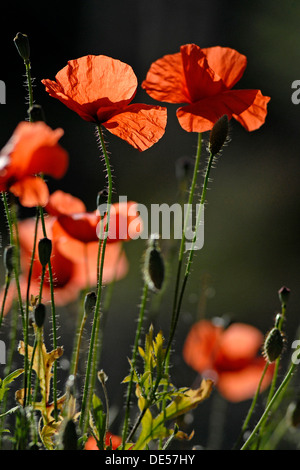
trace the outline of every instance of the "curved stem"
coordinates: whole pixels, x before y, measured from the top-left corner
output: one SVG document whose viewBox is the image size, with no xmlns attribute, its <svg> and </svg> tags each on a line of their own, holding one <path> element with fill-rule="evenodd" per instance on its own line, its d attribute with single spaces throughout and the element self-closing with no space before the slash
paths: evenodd
<svg viewBox="0 0 300 470">
<path fill-rule="evenodd" d="M 148 284 L 149 283 L 145 282 L 143 290 L 142 300 L 139 313 L 139 318 L 136 333 L 133 351 L 131 362 L 131 369 L 129 382 L 127 392 L 126 403 L 125 416 L 122 435 L 122 447 L 123 451 L 125 446 L 129 423 L 130 403 L 133 386 L 133 380 L 135 369 L 136 359 L 138 348 L 141 332 L 142 325 L 144 317 L 145 310 L 148 294 Z"/>
<path fill-rule="evenodd" d="M 245 432 L 246 431 L 252 415 L 260 392 L 262 382 L 264 378 L 270 363 L 267 361 L 266 363 L 259 382 L 257 389 L 252 401 L 251 405 L 249 409 L 241 430 L 240 434 L 234 447 L 234 449 L 238 448 Z"/>
<path fill-rule="evenodd" d="M 267 418 L 272 408 L 278 397 L 284 389 L 290 380 L 297 365 L 296 363 L 292 363 L 286 375 L 275 393 L 266 408 L 260 419 L 254 428 L 247 440 L 241 448 L 241 450 L 247 450 L 254 439 L 256 435 Z"/>
<path fill-rule="evenodd" d="M 104 240 L 98 240 L 102 245 L 100 266 L 99 269 L 99 277 L 96 302 L 92 327 L 86 371 L 80 418 L 80 426 L 85 432 L 88 424 L 88 419 L 86 419 L 89 413 L 89 402 L 88 398 L 90 390 L 90 384 L 92 379 L 91 374 L 93 371 L 93 358 L 96 357 L 95 351 L 96 337 L 98 326 L 98 320 L 100 316 L 100 311 L 102 292 L 103 273 L 104 265 L 105 251 L 109 226 L 110 213 L 110 209 L 112 198 L 112 176 L 109 159 L 100 125 L 97 125 L 98 136 L 99 138 L 105 162 L 108 181 L 107 215 L 107 221 L 104 233 Z"/>
</svg>

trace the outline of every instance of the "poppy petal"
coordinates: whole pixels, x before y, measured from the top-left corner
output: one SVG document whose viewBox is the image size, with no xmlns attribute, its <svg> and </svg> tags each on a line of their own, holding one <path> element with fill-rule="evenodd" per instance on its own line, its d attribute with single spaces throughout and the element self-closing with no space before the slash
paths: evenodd
<svg viewBox="0 0 300 470">
<path fill-rule="evenodd" d="M 140 151 L 146 150 L 156 143 L 164 134 L 167 120 L 167 112 L 166 108 L 141 104 L 130 104 L 124 111 L 117 114 L 107 121 L 103 123 L 103 126 L 113 134 L 119 137 Z"/>
<path fill-rule="evenodd" d="M 142 83 L 142 88 L 154 99 L 160 101 L 172 103 L 187 103 L 192 102 L 188 91 L 184 73 L 181 53 L 172 54 L 166 55 L 152 64 L 147 74 L 146 78 Z"/>
<path fill-rule="evenodd" d="M 263 334 L 258 329 L 253 326 L 242 323 L 234 323 L 224 330 L 215 359 L 215 367 L 218 371 L 223 370 L 234 370 L 239 369 L 250 363 L 256 356 L 263 343 Z"/>
<path fill-rule="evenodd" d="M 13 184 L 9 189 L 15 196 L 19 198 L 21 204 L 25 207 L 31 207 L 40 206 L 44 207 L 47 203 L 49 199 L 49 191 L 46 183 L 39 177 L 27 177 Z"/>
<path fill-rule="evenodd" d="M 143 222 L 138 209 L 138 203 L 131 201 L 122 202 L 111 205 L 110 213 L 109 226 L 107 238 L 107 243 L 119 241 L 128 241 L 136 239 L 141 236 L 143 229 Z M 102 223 L 99 224 L 98 229 L 98 234 L 99 238 L 103 238 L 107 222 L 107 216 L 105 216 Z"/>
<path fill-rule="evenodd" d="M 131 67 L 127 64 L 115 59 L 101 55 L 97 56 L 93 55 L 88 55 L 77 59 L 68 61 L 68 65 L 58 72 L 55 78 L 56 82 L 46 79 L 42 81 L 49 95 L 58 99 L 71 109 L 78 113 L 83 119 L 91 121 L 107 119 L 107 113 L 105 113 L 105 108 L 111 111 L 121 108 L 129 103 L 135 95 L 137 87 L 137 79 Z M 106 117 L 99 115 L 98 111 L 101 107 Z"/>
<path fill-rule="evenodd" d="M 216 47 L 204 48 L 203 47 L 202 51 L 205 55 L 209 65 L 212 70 L 220 77 L 227 88 L 230 89 L 240 80 L 244 72 L 247 65 L 247 59 L 245 55 L 241 54 L 235 50 L 230 48 L 217 46 Z"/>
<path fill-rule="evenodd" d="M 81 213 L 86 211 L 86 207 L 84 203 L 78 198 L 71 195 L 60 190 L 58 190 L 50 195 L 48 203 L 45 208 L 48 214 L 54 216 L 69 214 Z"/>
<path fill-rule="evenodd" d="M 223 330 L 221 326 L 214 325 L 211 321 L 201 320 L 193 325 L 189 332 L 184 344 L 183 351 L 183 356 L 186 363 L 195 370 L 200 373 L 214 368 L 214 362 L 215 352 L 218 346 Z"/>
<path fill-rule="evenodd" d="M 224 398 L 232 402 L 240 402 L 252 398 L 256 392 L 260 380 L 266 363 L 263 358 L 258 358 L 246 367 L 238 371 L 225 371 L 219 374 L 217 385 L 218 389 Z M 261 392 L 267 388 L 271 382 L 274 368 L 271 363 L 262 382 L 261 388 Z"/>
<path fill-rule="evenodd" d="M 267 113 L 266 108 L 260 107 L 259 109 L 259 104 L 270 101 L 268 97 L 256 98 L 262 96 L 260 90 L 230 90 L 201 100 L 196 103 L 181 107 L 177 111 L 177 117 L 182 128 L 188 132 L 203 132 L 211 130 L 216 121 L 222 116 L 226 114 L 230 120 L 233 115 L 236 119 L 240 119 L 241 124 L 247 129 L 254 130 L 262 125 L 265 119 Z M 255 103 L 258 98 L 258 105 L 254 108 L 260 112 L 256 116 L 251 113 L 251 108 Z M 250 109 L 249 113 L 246 112 Z"/>
<path fill-rule="evenodd" d="M 234 118 L 249 131 L 257 130 L 265 121 L 267 113 L 267 105 L 270 100 L 270 97 L 262 95 L 259 90 L 252 105 L 247 109 L 243 112 L 238 115 L 234 114 L 233 115 Z"/>
<path fill-rule="evenodd" d="M 218 94 L 225 90 L 225 87 L 221 79 L 209 65 L 205 55 L 200 47 L 194 44 L 189 44 L 181 47 L 181 53 L 185 77 L 190 98 L 190 102 L 194 103 L 204 98 Z"/>
<path fill-rule="evenodd" d="M 84 213 L 74 214 L 65 214 L 58 217 L 57 221 L 68 234 L 69 236 L 74 238 L 84 243 L 90 243 L 88 242 L 98 241 L 97 232 L 97 228 L 100 218 L 96 213 L 88 213 Z"/>
</svg>

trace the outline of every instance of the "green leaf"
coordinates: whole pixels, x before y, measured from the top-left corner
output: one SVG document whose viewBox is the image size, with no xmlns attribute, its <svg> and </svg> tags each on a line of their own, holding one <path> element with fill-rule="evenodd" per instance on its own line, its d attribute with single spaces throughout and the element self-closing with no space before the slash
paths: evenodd
<svg viewBox="0 0 300 470">
<path fill-rule="evenodd" d="M 165 422 L 175 418 L 195 408 L 204 400 L 209 397 L 212 389 L 213 383 L 211 380 L 203 380 L 199 388 L 194 390 L 192 389 L 183 389 L 166 408 L 165 410 L 158 414 L 158 416 L 153 419 L 149 409 L 146 412 L 141 422 L 142 430 L 137 441 L 134 446 L 134 450 L 143 450 L 150 441 L 155 439 L 169 437 L 172 431 L 166 429 L 164 425 Z"/>
<path fill-rule="evenodd" d="M 0 378 L 0 403 L 1 403 L 3 399 L 5 394 L 9 389 L 8 385 L 12 382 L 20 375 L 24 372 L 24 369 L 17 369 L 8 375 L 7 377 L 2 380 Z"/>
</svg>

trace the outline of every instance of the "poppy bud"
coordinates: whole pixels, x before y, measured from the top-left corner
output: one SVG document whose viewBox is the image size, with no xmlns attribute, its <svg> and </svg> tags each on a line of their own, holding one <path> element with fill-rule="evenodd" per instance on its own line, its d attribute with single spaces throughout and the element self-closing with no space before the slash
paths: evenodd
<svg viewBox="0 0 300 470">
<path fill-rule="evenodd" d="M 36 104 L 32 105 L 28 111 L 28 114 L 31 122 L 36 122 L 41 121 L 45 122 L 45 117 L 43 109 L 40 105 Z"/>
<path fill-rule="evenodd" d="M 35 322 L 38 328 L 42 328 L 44 324 L 46 313 L 46 308 L 44 304 L 40 303 L 38 304 L 37 304 L 34 310 L 34 314 Z"/>
<path fill-rule="evenodd" d="M 28 37 L 26 34 L 21 34 L 23 33 L 18 32 L 14 39 L 15 44 L 19 54 L 25 62 L 29 63 L 30 53 L 30 49 Z"/>
<path fill-rule="evenodd" d="M 284 340 L 283 335 L 280 330 L 276 327 L 273 327 L 267 335 L 264 344 L 264 355 L 266 359 L 270 362 L 274 362 L 280 355 L 282 351 L 284 344 Z"/>
<path fill-rule="evenodd" d="M 223 146 L 226 141 L 228 134 L 228 117 L 227 115 L 223 115 L 214 125 L 211 131 L 209 141 L 209 150 L 212 156 L 217 155 L 215 154 L 219 153 Z"/>
<path fill-rule="evenodd" d="M 42 238 L 44 239 L 40 239 L 38 246 L 39 260 L 44 269 L 50 261 L 50 258 L 52 250 L 52 244 L 51 240 L 46 237 Z"/>
<path fill-rule="evenodd" d="M 296 427 L 300 424 L 300 401 L 298 400 L 293 402 L 289 405 L 287 412 L 287 416 L 291 425 L 291 426 Z"/>
<path fill-rule="evenodd" d="M 194 166 L 194 161 L 192 158 L 188 157 L 180 157 L 176 162 L 175 170 L 177 179 L 180 182 L 186 179 L 189 175 L 191 170 L 193 170 Z"/>
<path fill-rule="evenodd" d="M 287 304 L 290 294 L 290 289 L 286 288 L 288 287 L 283 286 L 278 292 L 280 303 L 285 306 Z"/>
<path fill-rule="evenodd" d="M 10 245 L 5 248 L 3 257 L 4 263 L 5 268 L 8 276 L 11 276 L 14 268 L 14 259 L 15 247 L 12 245 Z"/>
<path fill-rule="evenodd" d="M 108 193 L 107 189 L 102 189 L 104 190 L 99 191 L 97 197 L 97 206 L 100 216 L 104 216 L 106 214 L 107 210 Z"/>
<path fill-rule="evenodd" d="M 69 419 L 66 424 L 63 434 L 62 441 L 63 446 L 63 450 L 78 450 L 78 438 L 77 433 L 76 426 L 73 420 Z"/>
<path fill-rule="evenodd" d="M 155 292 L 160 291 L 162 287 L 164 279 L 164 271 L 165 273 L 164 265 L 164 261 L 159 248 L 157 244 L 157 236 L 153 236 L 149 242 L 149 246 L 146 251 L 145 255 L 144 272 L 144 278 L 150 288 Z"/>
<path fill-rule="evenodd" d="M 85 315 L 93 314 L 96 303 L 97 298 L 96 293 L 92 291 L 93 292 L 89 292 L 85 297 L 84 308 Z"/>
</svg>

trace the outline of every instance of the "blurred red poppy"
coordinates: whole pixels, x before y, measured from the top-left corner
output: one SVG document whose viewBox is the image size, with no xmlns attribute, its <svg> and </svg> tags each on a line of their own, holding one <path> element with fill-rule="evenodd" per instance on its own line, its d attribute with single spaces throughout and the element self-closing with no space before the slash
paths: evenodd
<svg viewBox="0 0 300 470">
<path fill-rule="evenodd" d="M 253 397 L 257 389 L 266 362 L 264 358 L 258 354 L 264 340 L 262 333 L 256 327 L 242 323 L 233 323 L 227 328 L 208 320 L 203 320 L 193 325 L 186 339 L 183 350 L 183 356 L 186 363 L 195 370 L 207 378 L 209 377 L 213 379 L 219 391 L 228 401 L 237 402 L 245 400 Z M 262 383 L 261 391 L 267 388 L 271 381 L 274 367 L 270 365 Z"/>
<path fill-rule="evenodd" d="M 57 143 L 63 134 L 63 130 L 59 129 L 53 130 L 42 122 L 21 122 L 15 130 L 11 138 L 0 153 L 0 191 L 9 191 L 19 198 L 22 205 L 27 207 L 40 206 L 45 206 L 48 201 L 49 195 L 48 188 L 45 182 L 40 177 L 34 176 L 41 173 L 49 175 L 55 178 L 61 178 L 65 174 L 68 164 L 68 153 Z"/>
<path fill-rule="evenodd" d="M 55 81 L 47 79 L 42 80 L 49 95 L 59 100 L 85 120 L 102 124 L 110 132 L 124 140 L 140 151 L 146 150 L 158 141 L 164 134 L 166 125 L 167 115 L 166 109 L 162 107 L 143 104 L 130 104 L 136 94 L 137 86 L 137 78 L 130 66 L 118 60 L 102 55 L 88 55 L 77 59 L 68 61 L 67 65 L 56 74 Z"/>
<path fill-rule="evenodd" d="M 204 132 L 212 129 L 215 122 L 223 115 L 227 115 L 229 119 L 234 118 L 239 122 L 249 131 L 257 130 L 265 121 L 267 110 L 267 104 L 271 98 L 262 95 L 261 90 L 231 90 L 242 76 L 246 67 L 247 61 L 245 56 L 230 48 L 220 47 L 201 48 L 193 43 L 181 46 L 179 53 L 167 55 L 159 59 L 152 64 L 142 85 L 142 86 L 151 97 L 157 100 L 172 103 L 187 103 L 187 105 L 179 108 L 177 114 L 179 122 L 183 129 L 189 132 Z"/>
<path fill-rule="evenodd" d="M 119 436 L 114 435 L 109 432 L 107 432 L 105 438 L 105 446 L 112 446 L 112 450 L 116 450 L 122 443 L 122 438 Z M 90 436 L 87 441 L 85 445 L 85 450 L 99 450 L 96 440 L 91 436 Z"/>
</svg>

